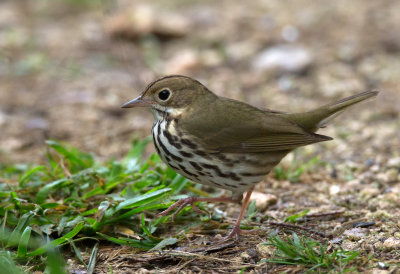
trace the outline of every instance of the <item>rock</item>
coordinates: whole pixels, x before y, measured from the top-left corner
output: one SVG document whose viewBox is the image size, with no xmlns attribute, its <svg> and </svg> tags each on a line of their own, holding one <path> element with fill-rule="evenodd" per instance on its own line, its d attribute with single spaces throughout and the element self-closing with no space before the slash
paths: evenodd
<svg viewBox="0 0 400 274">
<path fill-rule="evenodd" d="M 257 210 L 262 211 L 266 210 L 268 206 L 276 204 L 278 200 L 276 196 L 272 194 L 265 193 L 259 192 L 253 192 L 250 200 L 256 202 L 256 206 Z"/>
<path fill-rule="evenodd" d="M 357 242 L 355 242 L 348 240 L 344 240 L 341 245 L 342 248 L 346 250 L 357 250 L 359 245 Z"/>
<path fill-rule="evenodd" d="M 364 187 L 359 194 L 360 198 L 365 199 L 363 200 L 369 199 L 376 196 L 380 194 L 380 190 L 374 187 L 366 186 L 368 187 Z"/>
<path fill-rule="evenodd" d="M 245 251 L 241 253 L 240 256 L 242 261 L 245 262 L 249 262 L 251 258 L 249 254 Z"/>
<path fill-rule="evenodd" d="M 338 185 L 331 185 L 329 189 L 329 193 L 332 197 L 333 196 L 339 193 L 341 189 L 342 188 Z"/>
<path fill-rule="evenodd" d="M 380 182 L 387 183 L 392 183 L 397 181 L 398 179 L 399 172 L 397 168 L 391 168 L 386 171 L 387 172 L 382 173 L 378 173 L 376 177 Z"/>
<path fill-rule="evenodd" d="M 387 167 L 392 168 L 399 168 L 400 166 L 400 157 L 395 157 L 397 158 L 392 158 L 388 160 L 387 165 Z"/>
<path fill-rule="evenodd" d="M 142 5 L 136 5 L 118 12 L 107 19 L 104 26 L 105 31 L 112 37 L 120 37 L 134 40 L 144 35 L 153 34 L 161 38 L 176 38 L 185 36 L 190 31 L 189 22 L 187 18 L 177 13 L 164 11 L 166 12 L 157 11 L 154 7 L 144 4 Z"/>
<path fill-rule="evenodd" d="M 277 70 L 287 72 L 299 72 L 303 71 L 310 66 L 313 60 L 311 53 L 306 49 L 300 46 L 284 44 L 280 45 L 266 49 L 256 56 L 252 63 L 253 68 L 257 70 Z"/>
<path fill-rule="evenodd" d="M 282 30 L 282 38 L 289 42 L 293 42 L 297 40 L 299 36 L 299 32 L 297 28 L 296 27 L 291 25 L 286 25 Z"/>
<path fill-rule="evenodd" d="M 240 254 L 241 260 L 246 263 L 250 262 L 251 263 L 257 263 L 259 260 L 259 255 L 257 251 L 253 248 L 251 248 L 245 251 Z"/>
<path fill-rule="evenodd" d="M 246 58 L 249 58 L 255 55 L 257 51 L 257 44 L 253 42 L 249 41 L 239 41 L 241 42 L 232 43 L 228 43 L 226 46 L 226 53 L 229 59 L 233 60 L 234 61 L 242 60 Z"/>
<path fill-rule="evenodd" d="M 383 244 L 383 248 L 387 250 L 399 250 L 400 248 L 400 238 L 390 237 L 386 239 Z"/>
<path fill-rule="evenodd" d="M 256 246 L 256 248 L 257 250 L 260 255 L 261 258 L 269 258 L 273 256 L 275 252 L 275 247 L 268 245 L 263 244 L 265 243 L 261 243 Z"/>
<path fill-rule="evenodd" d="M 376 165 L 371 166 L 370 170 L 372 171 L 370 172 L 376 173 L 380 171 L 380 166 L 375 164 Z"/>
<path fill-rule="evenodd" d="M 388 183 L 392 183 L 397 181 L 398 179 L 399 172 L 397 168 L 392 168 L 388 169 L 385 173 L 386 177 Z"/>
<path fill-rule="evenodd" d="M 200 55 L 201 62 L 203 65 L 210 66 L 215 66 L 219 65 L 223 62 L 223 58 L 222 55 L 215 50 L 210 50 L 210 49 L 208 50 L 204 50 Z"/>
<path fill-rule="evenodd" d="M 348 237 L 349 240 L 353 241 L 357 241 L 359 240 L 366 235 L 366 229 L 357 227 L 355 228 L 349 229 L 344 231 L 343 234 Z"/>
<path fill-rule="evenodd" d="M 104 27 L 106 32 L 112 37 L 121 37 L 129 39 L 135 39 L 145 34 L 150 33 L 153 27 L 154 23 L 154 13 L 150 6 L 144 5 L 140 5 L 133 9 L 123 10 L 118 12 L 114 14 L 110 17 L 106 19 Z"/>
<path fill-rule="evenodd" d="M 187 50 L 180 51 L 179 53 L 173 56 L 170 60 L 165 63 L 165 73 L 168 74 L 186 74 L 188 70 L 195 68 L 200 65 L 198 55 L 192 50 L 187 49 Z"/>
<path fill-rule="evenodd" d="M 384 269 L 385 270 L 389 268 L 389 266 L 383 262 L 378 262 L 377 265 L 379 269 Z"/>
<path fill-rule="evenodd" d="M 382 250 L 383 246 L 383 243 L 379 241 L 377 243 L 376 241 L 373 245 L 374 249 L 377 250 Z"/>
</svg>

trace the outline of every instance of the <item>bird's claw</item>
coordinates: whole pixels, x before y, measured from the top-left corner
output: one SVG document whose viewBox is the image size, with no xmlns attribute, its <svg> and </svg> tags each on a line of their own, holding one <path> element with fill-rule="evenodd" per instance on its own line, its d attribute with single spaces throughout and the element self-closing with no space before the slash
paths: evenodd
<svg viewBox="0 0 400 274">
<path fill-rule="evenodd" d="M 188 197 L 179 200 L 170 206 L 170 207 L 158 214 L 160 216 L 165 216 L 169 214 L 170 212 L 176 208 L 177 208 L 176 212 L 174 213 L 172 217 L 172 221 L 174 221 L 174 220 L 177 215 L 182 209 L 188 205 L 191 205 L 192 209 L 196 211 L 197 213 L 202 214 L 207 214 L 206 212 L 200 209 L 195 205 L 193 204 L 198 201 L 199 201 L 199 199 L 195 197 Z"/>
</svg>

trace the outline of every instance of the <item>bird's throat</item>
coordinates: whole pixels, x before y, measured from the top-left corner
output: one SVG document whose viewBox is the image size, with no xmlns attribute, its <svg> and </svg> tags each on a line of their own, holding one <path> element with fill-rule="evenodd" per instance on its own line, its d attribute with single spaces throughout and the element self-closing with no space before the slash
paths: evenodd
<svg viewBox="0 0 400 274">
<path fill-rule="evenodd" d="M 158 106 L 156 107 L 152 107 L 152 110 L 151 108 L 154 117 L 156 121 L 159 121 L 168 118 L 172 119 L 180 116 L 183 112 L 184 111 L 183 108 L 174 108 Z"/>
</svg>

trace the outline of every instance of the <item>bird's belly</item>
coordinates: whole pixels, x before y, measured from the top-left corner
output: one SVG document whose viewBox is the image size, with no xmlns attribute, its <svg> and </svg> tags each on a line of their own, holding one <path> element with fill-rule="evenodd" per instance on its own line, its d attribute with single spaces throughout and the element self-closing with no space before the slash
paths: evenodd
<svg viewBox="0 0 400 274">
<path fill-rule="evenodd" d="M 180 136 L 175 129 L 175 122 L 163 120 L 154 124 L 152 133 L 155 147 L 162 160 L 176 172 L 197 183 L 208 185 L 230 190 L 235 193 L 243 193 L 262 180 L 281 159 L 285 154 L 268 155 L 264 154 L 208 153 L 202 150 L 200 146 L 192 141 L 186 136 Z"/>
</svg>

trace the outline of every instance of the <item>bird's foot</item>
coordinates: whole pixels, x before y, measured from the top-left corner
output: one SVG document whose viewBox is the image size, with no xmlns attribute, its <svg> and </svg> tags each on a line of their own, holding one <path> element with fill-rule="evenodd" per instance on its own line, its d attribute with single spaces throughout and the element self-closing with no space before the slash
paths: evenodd
<svg viewBox="0 0 400 274">
<path fill-rule="evenodd" d="M 164 216 L 168 215 L 173 209 L 178 208 L 172 217 L 172 221 L 174 221 L 175 218 L 180 211 L 185 207 L 189 205 L 197 212 L 200 214 L 205 214 L 205 212 L 204 211 L 199 209 L 194 203 L 198 201 L 198 198 L 194 197 L 188 197 L 179 200 L 173 204 L 168 208 L 157 215 Z"/>
<path fill-rule="evenodd" d="M 220 240 L 215 243 L 216 245 L 227 242 L 227 241 L 231 240 L 238 241 L 241 234 L 242 235 L 257 234 L 257 229 L 255 230 L 242 230 L 239 225 L 235 225 L 231 231 L 228 235 L 224 237 Z"/>
<path fill-rule="evenodd" d="M 165 216 L 167 215 L 176 208 L 178 208 L 172 217 L 172 222 L 180 211 L 185 207 L 189 205 L 198 213 L 201 214 L 206 214 L 206 212 L 198 208 L 194 203 L 199 202 L 235 202 L 237 201 L 229 197 L 206 198 L 205 198 L 197 197 L 188 197 L 179 200 L 173 204 L 168 208 L 160 213 L 158 214 L 161 216 Z"/>
</svg>

